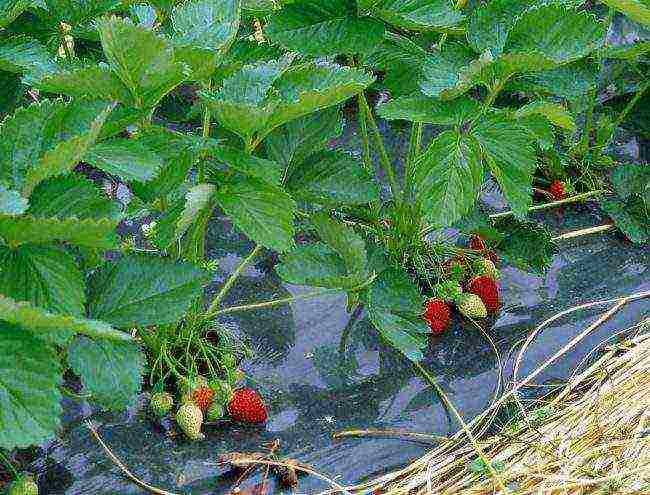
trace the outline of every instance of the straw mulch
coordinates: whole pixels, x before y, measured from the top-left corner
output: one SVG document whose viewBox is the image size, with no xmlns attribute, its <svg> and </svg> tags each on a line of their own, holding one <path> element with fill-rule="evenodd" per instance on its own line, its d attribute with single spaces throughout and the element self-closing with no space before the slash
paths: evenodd
<svg viewBox="0 0 650 495">
<path fill-rule="evenodd" d="M 650 319 L 636 326 L 636 336 L 605 348 L 604 354 L 590 367 L 570 380 L 562 390 L 551 399 L 536 401 L 536 407 L 505 426 L 499 434 L 479 440 L 473 446 L 463 430 L 406 468 L 350 490 L 357 493 L 372 492 L 393 495 L 438 494 L 443 495 L 524 494 L 650 494 Z"/>
</svg>

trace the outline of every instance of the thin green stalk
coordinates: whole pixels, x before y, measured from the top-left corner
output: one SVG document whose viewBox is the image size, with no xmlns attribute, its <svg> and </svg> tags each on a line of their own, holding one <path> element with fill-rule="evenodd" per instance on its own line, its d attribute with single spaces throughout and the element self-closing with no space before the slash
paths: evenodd
<svg viewBox="0 0 650 495">
<path fill-rule="evenodd" d="M 288 297 L 265 302 L 229 307 L 213 312 L 208 311 L 208 315 L 211 317 L 245 311 L 269 308 L 291 303 L 300 300 L 305 300 L 329 294 L 341 293 L 342 289 L 322 289 L 302 295 Z"/>
<path fill-rule="evenodd" d="M 372 172 L 372 162 L 367 124 L 367 120 L 361 99 L 364 98 L 362 94 L 357 95 L 358 103 L 358 119 L 359 129 L 362 141 L 363 159 L 364 166 L 368 172 Z"/>
<path fill-rule="evenodd" d="M 632 110 L 650 86 L 650 83 L 646 83 L 638 88 L 635 94 L 618 116 L 615 122 L 615 128 L 619 127 L 627 117 Z M 610 144 L 613 138 L 613 133 L 606 144 L 606 146 Z"/>
<path fill-rule="evenodd" d="M 538 211 L 548 209 L 567 204 L 576 202 L 608 192 L 604 190 L 593 190 L 560 200 L 529 207 L 527 211 Z M 497 219 L 507 217 L 513 215 L 514 211 L 508 211 L 490 215 L 490 219 Z"/>
<path fill-rule="evenodd" d="M 204 317 L 207 319 L 219 314 L 218 307 L 245 268 L 255 259 L 262 249 L 262 245 L 257 245 L 251 252 L 237 267 L 232 273 L 215 298 L 210 305 Z"/>
<path fill-rule="evenodd" d="M 506 494 L 510 492 L 503 481 L 494 468 L 491 461 L 486 455 L 457 409 L 436 381 L 424 368 L 420 363 L 416 362 L 413 364 L 416 368 L 432 386 L 443 400 L 445 404 L 452 412 L 460 424 L 462 429 L 465 433 L 477 454 L 481 459 L 487 468 L 502 493 Z"/>
<path fill-rule="evenodd" d="M 214 317 L 220 315 L 252 310 L 263 309 L 291 303 L 300 300 L 305 300 L 326 295 L 339 293 L 345 290 L 340 288 L 323 288 L 306 294 L 288 297 L 260 303 L 256 303 L 225 308 L 221 310 L 217 310 L 213 312 L 208 311 L 208 317 Z M 372 276 L 360 285 L 348 290 L 353 291 L 358 291 L 368 286 L 375 280 L 376 276 Z"/>
<path fill-rule="evenodd" d="M 211 135 L 211 111 L 208 105 L 205 105 L 203 114 L 202 131 L 202 137 L 207 138 Z M 199 163 L 198 170 L 198 182 L 201 183 L 205 181 L 205 164 L 202 158 Z M 206 91 L 210 91 L 211 87 L 211 80 L 204 84 L 203 89 Z"/>
<path fill-rule="evenodd" d="M 13 475 L 15 479 L 18 479 L 20 475 L 11 462 L 0 450 L 0 461 L 2 461 Z"/>
<path fill-rule="evenodd" d="M 409 151 L 405 171 L 404 192 L 405 198 L 410 199 L 412 192 L 412 186 L 414 171 L 414 166 L 420 153 L 423 124 L 421 123 L 413 123 L 412 125 L 409 143 Z"/>
<path fill-rule="evenodd" d="M 359 102 L 363 109 L 363 112 L 369 123 L 374 136 L 379 151 L 382 167 L 387 176 L 392 193 L 396 200 L 401 200 L 402 195 L 398 183 L 395 171 L 385 147 L 384 142 L 377 124 L 372 114 L 364 93 L 361 92 Z"/>
<path fill-rule="evenodd" d="M 592 197 L 609 192 L 605 190 L 593 190 L 573 196 L 557 201 L 532 206 L 528 208 L 528 211 L 539 211 L 580 201 Z M 493 214 L 488 217 L 491 219 L 498 219 L 510 216 L 514 214 L 510 209 L 509 211 Z M 434 226 L 427 226 L 420 232 L 421 236 L 425 236 L 437 228 Z"/>
</svg>

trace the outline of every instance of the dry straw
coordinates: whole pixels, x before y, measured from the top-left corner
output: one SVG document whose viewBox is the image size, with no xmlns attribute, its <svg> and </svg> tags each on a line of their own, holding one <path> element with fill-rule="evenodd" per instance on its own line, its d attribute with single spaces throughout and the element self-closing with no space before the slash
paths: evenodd
<svg viewBox="0 0 650 495">
<path fill-rule="evenodd" d="M 367 483 L 347 489 L 353 493 L 379 493 L 387 495 L 431 495 L 544 494 L 641 494 L 650 495 L 650 318 L 618 334 L 619 340 L 616 344 L 600 347 L 601 357 L 585 370 L 575 374 L 561 390 L 534 402 L 493 436 L 468 441 L 467 434 L 474 435 L 464 429 L 407 467 Z M 506 403 L 523 408 L 518 392 L 558 358 L 563 355 L 626 304 L 649 296 L 648 291 L 624 298 L 590 304 L 613 304 L 605 313 L 524 380 L 518 382 L 491 407 L 469 425 L 473 431 L 483 430 L 487 416 Z M 536 328 L 534 334 L 555 319 L 549 319 Z M 522 351 L 531 343 L 528 339 Z"/>
</svg>

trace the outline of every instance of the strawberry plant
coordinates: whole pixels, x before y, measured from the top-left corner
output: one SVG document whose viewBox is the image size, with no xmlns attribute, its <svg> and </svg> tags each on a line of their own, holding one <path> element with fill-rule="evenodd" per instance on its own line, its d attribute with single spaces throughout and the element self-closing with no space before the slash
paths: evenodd
<svg viewBox="0 0 650 495">
<path fill-rule="evenodd" d="M 602 208 L 634 243 L 648 242 L 648 166 L 619 164 L 608 157 L 611 142 L 645 96 L 648 41 L 622 47 L 607 44 L 607 34 L 620 14 L 648 26 L 650 7 L 643 1 L 607 1 L 591 7 L 580 1 L 296 0 L 291 2 L 239 0 L 133 1 L 24 0 L 0 4 L 0 251 L 0 449 L 37 444 L 53 436 L 59 425 L 61 393 L 70 393 L 62 376 L 67 370 L 79 378 L 88 397 L 105 408 L 122 409 L 132 403 L 146 373 L 156 415 L 169 413 L 175 400 L 168 392 L 180 391 L 176 418 L 188 437 L 200 439 L 203 419 L 216 420 L 228 411 L 233 420 L 260 423 L 268 416 L 262 399 L 251 389 L 238 388 L 241 347 L 231 343 L 219 321 L 221 315 L 291 303 L 296 297 L 223 308 L 225 298 L 246 267 L 268 250 L 282 255 L 276 271 L 286 282 L 316 287 L 306 298 L 344 290 L 351 310 L 361 305 L 383 339 L 414 361 L 421 361 L 429 336 L 448 329 L 452 308 L 472 319 L 496 314 L 502 305 L 497 280 L 499 259 L 529 271 L 543 271 L 556 248 L 549 230 L 532 220 L 529 212 L 550 207 L 533 203 L 540 190 L 555 206 L 593 197 L 602 198 Z M 215 266 L 205 252 L 206 232 L 216 210 L 256 245 L 206 304 L 202 296 Z M 488 216 L 478 200 L 482 190 L 497 187 L 510 208 Z M 332 145 L 346 125 L 358 129 L 360 158 Z M 381 125 L 408 132 L 408 149 L 403 153 L 386 145 Z M 620 83 L 618 108 L 598 98 L 613 81 Z M 126 223 L 143 226 L 143 236 L 123 235 Z M 444 235 L 450 227 L 461 233 L 459 243 Z"/>
</svg>

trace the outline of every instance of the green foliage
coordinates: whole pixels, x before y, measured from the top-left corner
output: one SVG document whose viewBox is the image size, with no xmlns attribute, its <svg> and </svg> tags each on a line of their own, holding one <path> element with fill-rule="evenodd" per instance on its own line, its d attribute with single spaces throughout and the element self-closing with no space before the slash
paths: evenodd
<svg viewBox="0 0 650 495">
<path fill-rule="evenodd" d="M 105 341 L 94 341 L 85 337 L 79 337 L 68 347 L 68 363 L 76 375 L 80 377 L 84 387 L 84 391 L 91 394 L 93 400 L 103 407 L 109 410 L 122 410 L 131 405 L 140 389 L 143 369 L 143 356 L 138 346 L 133 343 L 120 343 Z"/>
<path fill-rule="evenodd" d="M 94 318 L 101 319 L 122 328 L 159 324 L 174 323 L 181 319 L 195 298 L 201 293 L 202 287 L 209 279 L 206 272 L 189 263 L 180 263 L 159 257 L 138 255 L 126 257 L 116 263 L 107 266 L 94 275 L 90 283 L 89 312 Z"/>
<path fill-rule="evenodd" d="M 59 417 L 62 411 L 61 404 L 61 393 L 58 387 L 62 380 L 61 367 L 54 348 L 21 329 L 5 323 L 0 323 L 0 447 L 9 449 L 39 444 L 52 438 L 60 423 Z M 16 360 L 16 356 L 20 356 L 20 360 Z"/>
<path fill-rule="evenodd" d="M 3 356 L 24 355 L 26 359 L 0 370 L 0 447 L 23 446 L 50 438 L 58 424 L 63 355 L 94 401 L 115 411 L 130 405 L 141 384 L 144 356 L 129 336 L 134 331 L 147 353 L 151 385 L 170 387 L 169 376 L 182 383 L 202 371 L 217 379 L 231 378 L 237 364 L 215 317 L 239 274 L 265 248 L 282 253 L 277 272 L 286 282 L 347 292 L 349 309 L 361 304 L 382 338 L 413 362 L 423 359 L 429 330 L 422 317 L 426 296 L 456 293 L 472 262 L 497 247 L 506 263 L 541 274 L 556 250 L 548 230 L 526 220 L 535 190 L 561 178 L 572 193 L 594 188 L 611 190 L 609 176 L 617 197 L 608 196 L 601 207 L 634 243 L 648 242 L 650 192 L 647 166 L 616 164 L 607 154 L 619 125 L 638 127 L 647 96 L 647 41 L 605 46 L 606 33 L 618 29 L 611 13 L 576 0 L 454 2 L 445 0 L 206 0 L 133 2 L 70 0 L 0 2 L 0 190 L 0 349 Z M 230 223 L 258 247 L 217 291 L 216 298 L 205 311 L 201 298 L 217 262 L 205 258 L 205 243 L 211 218 Z M 480 211 L 479 199 L 487 181 L 495 182 L 515 214 L 495 221 Z M 426 234 L 447 226 L 485 237 L 486 251 L 451 245 L 446 237 Z M 603 1 L 636 23 L 649 24 L 647 0 Z M 384 145 L 382 135 L 389 128 L 401 137 L 405 127 L 411 138 L 402 157 Z M 123 219 L 142 227 L 143 235 L 120 239 L 116 229 Z M 361 150 L 362 159 L 347 152 L 349 145 Z"/>
</svg>

